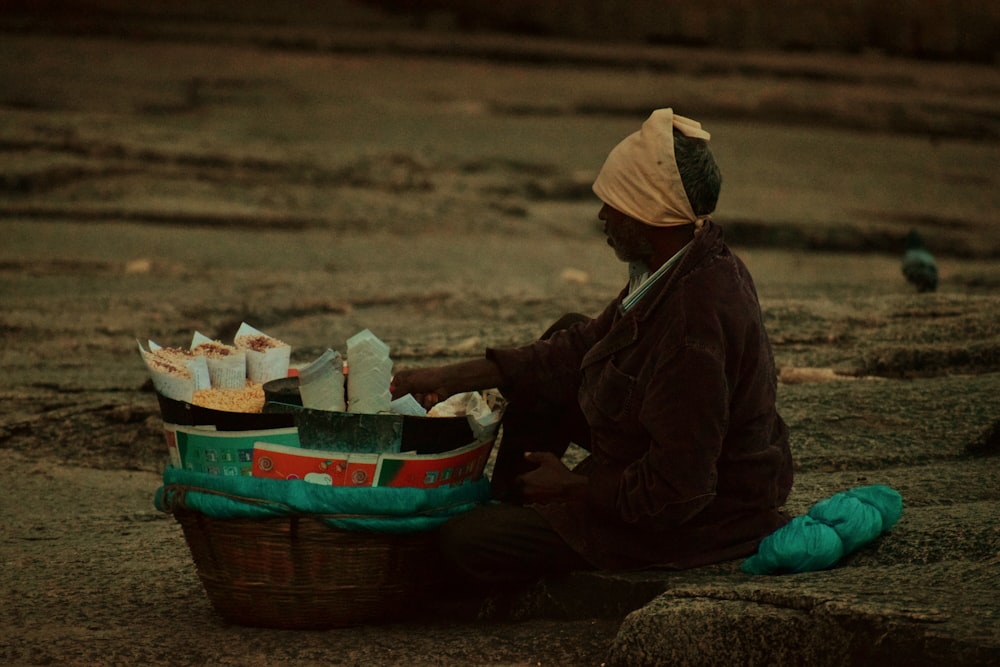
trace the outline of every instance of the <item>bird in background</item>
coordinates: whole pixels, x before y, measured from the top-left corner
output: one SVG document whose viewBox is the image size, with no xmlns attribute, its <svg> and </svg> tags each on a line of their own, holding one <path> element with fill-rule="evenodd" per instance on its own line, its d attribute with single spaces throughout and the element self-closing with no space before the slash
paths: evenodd
<svg viewBox="0 0 1000 667">
<path fill-rule="evenodd" d="M 928 249 L 919 233 L 915 230 L 911 230 L 904 241 L 904 253 L 902 263 L 902 272 L 908 282 L 916 286 L 918 292 L 922 293 L 935 291 L 938 283 L 938 273 L 935 259 Z"/>
</svg>

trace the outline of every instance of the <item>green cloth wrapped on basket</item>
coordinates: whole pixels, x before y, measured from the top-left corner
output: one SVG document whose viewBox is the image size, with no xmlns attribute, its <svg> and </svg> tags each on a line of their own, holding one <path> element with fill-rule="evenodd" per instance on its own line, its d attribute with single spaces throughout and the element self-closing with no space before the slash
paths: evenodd
<svg viewBox="0 0 1000 667">
<path fill-rule="evenodd" d="M 341 530 L 403 534 L 431 530 L 452 516 L 462 513 L 488 501 L 490 496 L 489 481 L 485 477 L 453 487 L 419 488 L 324 486 L 298 480 L 291 481 L 243 476 L 220 476 L 169 467 L 163 474 L 163 486 L 157 491 L 154 502 L 157 509 L 166 512 L 182 509 L 196 511 L 216 519 L 269 518 L 288 516 L 310 516 Z"/>
</svg>

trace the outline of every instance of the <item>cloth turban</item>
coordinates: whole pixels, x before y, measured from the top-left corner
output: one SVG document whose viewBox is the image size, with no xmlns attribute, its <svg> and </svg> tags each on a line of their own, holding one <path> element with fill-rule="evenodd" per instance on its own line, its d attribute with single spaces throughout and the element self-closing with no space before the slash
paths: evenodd
<svg viewBox="0 0 1000 667">
<path fill-rule="evenodd" d="M 596 195 L 606 204 L 635 219 L 654 226 L 673 226 L 693 223 L 706 219 L 695 214 L 685 192 L 676 163 L 673 135 L 674 128 L 686 136 L 708 141 L 711 134 L 701 129 L 701 123 L 673 113 L 671 108 L 655 110 L 638 131 L 625 138 L 609 154 L 592 188 Z"/>
</svg>

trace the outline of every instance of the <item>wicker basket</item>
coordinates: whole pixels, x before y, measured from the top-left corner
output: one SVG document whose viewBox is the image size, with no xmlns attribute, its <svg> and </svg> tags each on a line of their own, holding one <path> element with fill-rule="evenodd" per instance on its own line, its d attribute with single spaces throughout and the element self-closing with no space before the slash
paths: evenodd
<svg viewBox="0 0 1000 667">
<path fill-rule="evenodd" d="M 435 564 L 433 532 L 398 534 L 351 532 L 332 528 L 312 517 L 288 517 L 268 519 L 215 519 L 195 511 L 174 508 L 173 514 L 181 525 L 199 575 L 214 609 L 228 621 L 240 625 L 289 629 L 324 629 L 397 620 L 417 610 L 441 579 Z"/>
</svg>

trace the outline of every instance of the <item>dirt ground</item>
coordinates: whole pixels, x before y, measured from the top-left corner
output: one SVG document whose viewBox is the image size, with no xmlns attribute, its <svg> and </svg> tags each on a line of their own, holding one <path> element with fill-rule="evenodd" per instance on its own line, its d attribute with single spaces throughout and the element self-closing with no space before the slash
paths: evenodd
<svg viewBox="0 0 1000 667">
<path fill-rule="evenodd" d="M 0 360 L 0 662 L 16 665 L 177 664 L 602 664 L 622 621 L 618 618 L 429 622 L 310 633 L 228 627 L 209 607 L 178 525 L 151 505 L 166 459 L 157 407 L 136 348 L 136 340 L 187 346 L 194 330 L 229 341 L 242 320 L 293 344 L 293 362 L 305 363 L 366 327 L 390 344 L 397 365 L 438 363 L 529 340 L 567 310 L 595 313 L 622 287 L 624 271 L 600 235 L 590 184 L 609 149 L 660 105 L 703 121 L 726 179 L 716 218 L 754 274 L 782 377 L 780 398 L 800 470 L 789 508 L 796 513 L 834 492 L 859 484 L 886 482 L 904 494 L 908 522 L 870 558 L 886 566 L 965 564 L 983 579 L 964 599 L 956 579 L 946 607 L 976 612 L 952 633 L 979 646 L 996 646 L 1000 609 L 995 600 L 1000 541 L 994 521 L 1000 500 L 1000 296 L 1000 75 L 996 68 L 858 57 L 661 50 L 635 52 L 560 44 L 404 34 L 316 34 L 308 29 L 164 23 L 99 35 L 6 29 L 0 41 Z M 902 238 L 918 228 L 938 258 L 940 287 L 921 295 L 900 274 Z"/>
</svg>

